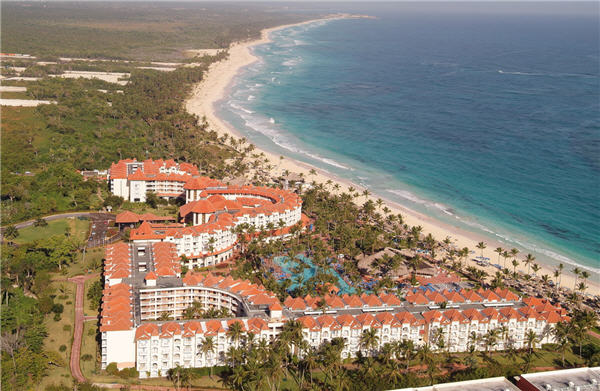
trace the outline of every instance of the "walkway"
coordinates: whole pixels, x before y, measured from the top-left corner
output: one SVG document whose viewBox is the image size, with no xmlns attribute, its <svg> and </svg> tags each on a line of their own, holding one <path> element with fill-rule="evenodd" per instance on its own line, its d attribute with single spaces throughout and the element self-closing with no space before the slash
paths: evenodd
<svg viewBox="0 0 600 391">
<path fill-rule="evenodd" d="M 84 325 L 84 313 L 83 309 L 84 303 L 85 281 L 92 278 L 98 277 L 98 273 L 69 278 L 69 281 L 76 284 L 75 316 L 74 327 L 74 334 L 70 359 L 70 369 L 73 377 L 79 382 L 85 382 L 86 380 L 81 371 L 80 364 L 81 345 Z"/>
</svg>

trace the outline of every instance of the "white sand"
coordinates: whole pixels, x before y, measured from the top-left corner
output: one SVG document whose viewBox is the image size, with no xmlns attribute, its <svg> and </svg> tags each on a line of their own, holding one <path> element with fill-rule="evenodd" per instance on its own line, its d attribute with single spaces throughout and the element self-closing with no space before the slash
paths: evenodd
<svg viewBox="0 0 600 391">
<path fill-rule="evenodd" d="M 160 71 L 167 72 L 175 71 L 177 69 L 173 67 L 162 67 L 154 66 L 156 67 L 143 66 L 139 66 L 141 67 L 137 67 L 137 69 L 147 69 Z"/>
<path fill-rule="evenodd" d="M 73 78 L 99 79 L 107 82 L 114 83 L 121 85 L 125 85 L 129 82 L 126 80 L 119 80 L 125 78 L 129 78 L 130 74 L 129 73 L 107 72 L 78 71 L 66 71 L 62 74 L 56 75 L 49 75 L 50 77 Z"/>
<path fill-rule="evenodd" d="M 0 86 L 0 92 L 26 92 L 27 88 L 26 87 L 10 86 Z"/>
<path fill-rule="evenodd" d="M 258 60 L 250 51 L 251 47 L 269 42 L 269 33 L 294 25 L 286 25 L 263 30 L 260 39 L 251 42 L 237 43 L 231 46 L 228 59 L 211 65 L 209 71 L 202 82 L 195 86 L 192 95 L 186 103 L 186 109 L 200 118 L 205 116 L 212 130 L 216 131 L 220 135 L 226 134 L 240 136 L 233 127 L 223 121 L 215 114 L 214 103 L 222 99 L 234 76 L 243 68 Z M 387 206 L 395 213 L 401 213 L 406 223 L 412 226 L 422 225 L 424 234 L 430 233 L 439 240 L 449 237 L 453 240 L 453 244 L 459 248 L 467 247 L 472 250 L 476 250 L 476 254 L 470 254 L 470 259 L 480 255 L 480 250 L 476 249 L 477 242 L 486 241 L 487 247 L 483 252 L 483 257 L 490 257 L 492 264 L 497 262 L 497 253 L 493 252 L 494 248 L 506 246 L 499 242 L 493 242 L 486 238 L 475 233 L 469 232 L 461 228 L 438 221 L 393 202 L 386 201 Z M 275 167 L 272 171 L 276 176 L 286 170 L 297 173 L 303 173 L 308 182 L 314 180 L 323 184 L 330 179 L 339 184 L 341 192 L 348 192 L 348 187 L 353 187 L 362 193 L 363 188 L 346 180 L 340 179 L 318 168 L 305 163 L 286 158 L 281 162 L 279 156 L 264 150 L 257 148 L 259 152 L 263 152 Z M 565 270 L 562 276 L 562 286 L 572 288 L 574 284 L 574 276 Z M 588 280 L 588 289 L 585 293 L 600 294 L 600 282 Z M 538 276 L 546 274 L 553 276 L 553 267 L 543 265 L 539 259 L 538 264 L 542 269 L 538 272 Z M 491 276 L 498 270 L 491 266 L 485 269 Z M 365 197 L 356 198 L 359 203 L 365 203 Z M 526 271 L 526 266 L 522 262 L 518 269 Z M 310 175 L 310 169 L 317 170 L 317 175 Z M 327 19 L 334 19 L 348 16 L 335 16 Z M 565 268 L 571 270 L 572 266 L 565 264 Z M 523 258 L 525 254 L 520 253 L 519 258 Z M 499 263 L 503 266 L 503 258 Z M 469 264 L 476 265 L 471 260 Z M 369 197 L 374 200 L 378 197 Z M 299 24 L 315 22 L 310 21 Z"/>
<path fill-rule="evenodd" d="M 37 100 L 15 99 L 0 99 L 0 106 L 13 106 L 30 107 L 34 107 L 43 104 L 54 104 L 57 103 L 53 101 L 41 100 Z"/>
<path fill-rule="evenodd" d="M 217 54 L 218 52 L 224 50 L 222 49 L 191 49 L 189 50 L 185 50 L 184 52 L 184 56 L 191 58 L 198 56 L 202 56 L 206 55 L 213 56 Z"/>
<path fill-rule="evenodd" d="M 35 77 L 20 77 L 22 76 L 9 77 L 1 76 L 0 74 L 0 78 L 1 80 L 10 81 L 36 81 L 40 79 L 41 78 Z"/>
</svg>

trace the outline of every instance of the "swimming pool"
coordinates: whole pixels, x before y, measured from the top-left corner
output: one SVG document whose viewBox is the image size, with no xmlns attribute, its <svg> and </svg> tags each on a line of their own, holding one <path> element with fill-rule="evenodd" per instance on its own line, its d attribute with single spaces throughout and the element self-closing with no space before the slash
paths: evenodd
<svg viewBox="0 0 600 391">
<path fill-rule="evenodd" d="M 274 262 L 281 267 L 282 271 L 287 275 L 279 276 L 275 276 L 279 279 L 291 278 L 295 276 L 293 269 L 297 267 L 300 263 L 295 259 L 298 259 L 310 267 L 304 269 L 302 275 L 302 282 L 304 282 L 316 275 L 317 271 L 317 267 L 313 264 L 311 259 L 302 254 L 298 254 L 294 259 L 287 256 L 278 256 L 273 258 Z M 355 289 L 348 284 L 337 272 L 332 269 L 329 269 L 329 273 L 338 279 L 338 286 L 340 289 L 340 294 L 355 294 Z M 295 289 L 298 285 L 298 283 L 293 283 L 288 290 L 291 291 Z"/>
</svg>

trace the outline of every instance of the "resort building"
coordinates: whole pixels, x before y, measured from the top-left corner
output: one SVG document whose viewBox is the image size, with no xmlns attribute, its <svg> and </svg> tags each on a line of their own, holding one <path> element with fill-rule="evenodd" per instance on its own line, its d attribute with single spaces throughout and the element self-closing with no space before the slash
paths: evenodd
<svg viewBox="0 0 600 391">
<path fill-rule="evenodd" d="M 446 383 L 422 387 L 414 387 L 392 390 L 395 391 L 453 391 L 457 390 L 466 391 L 519 391 L 519 388 L 517 387 L 504 377 L 493 377 L 495 378 L 490 378 L 471 380 L 458 382 Z"/>
<path fill-rule="evenodd" d="M 141 223 L 145 221 L 151 224 L 163 224 L 174 223 L 176 220 L 176 218 L 168 216 L 158 216 L 151 213 L 139 214 L 129 211 L 120 212 L 116 217 L 115 223 L 120 230 L 127 228 L 134 228 L 138 227 Z"/>
<path fill-rule="evenodd" d="M 569 391 L 573 390 L 586 391 L 595 391 L 600 390 L 600 367 L 595 367 L 591 368 L 585 367 L 583 368 L 576 368 L 525 374 L 515 377 L 516 384 L 520 390 L 527 391 Z"/>
<path fill-rule="evenodd" d="M 143 244 L 115 244 L 107 247 L 104 269 L 105 285 L 101 312 L 102 368 L 114 361 L 119 368 L 135 367 L 142 377 L 166 376 L 168 370 L 178 365 L 185 367 L 202 367 L 226 364 L 226 353 L 231 346 L 239 346 L 240 341 L 232 338 L 228 331 L 235 322 L 239 323 L 244 333 L 253 335 L 254 340 L 271 341 L 278 337 L 286 321 L 295 320 L 301 324 L 304 340 L 315 349 L 336 337 L 344 338 L 343 358 L 354 357 L 361 350 L 366 354 L 375 354 L 385 343 L 410 339 L 417 346 L 428 344 L 436 350 L 442 338 L 446 348 L 454 352 L 466 351 L 473 343 L 478 350 L 499 350 L 512 343 L 516 348 L 526 346 L 526 333 L 532 329 L 539 337 L 538 345 L 552 341 L 550 332 L 556 323 L 569 320 L 564 309 L 541 299 L 522 298 L 507 290 L 468 290 L 433 292 L 412 292 L 403 299 L 392 294 L 328 295 L 321 297 L 288 297 L 282 302 L 262 286 L 245 280 L 190 271 L 182 277 L 179 253 L 175 242 L 158 242 Z M 185 310 L 191 306 L 205 310 L 226 310 L 227 317 L 218 319 L 185 319 Z M 379 345 L 371 351 L 364 351 L 360 345 L 360 337 L 364 330 L 376 329 Z M 488 345 L 471 335 L 483 336 L 490 330 L 498 330 L 497 344 Z M 212 340 L 213 349 L 208 351 L 202 347 L 208 339 Z"/>
<path fill-rule="evenodd" d="M 156 193 L 159 197 L 167 199 L 177 198 L 184 195 L 184 186 L 191 178 L 199 176 L 198 168 L 195 165 L 187 163 L 177 163 L 172 160 L 146 160 L 142 162 L 136 160 L 127 159 L 112 164 L 108 172 L 108 180 L 112 194 L 122 197 L 126 200 L 133 202 L 145 202 L 147 192 L 151 192 Z"/>
<path fill-rule="evenodd" d="M 292 192 L 274 188 L 250 186 L 228 186 L 207 177 L 194 178 L 186 183 L 186 204 L 181 207 L 179 213 L 180 225 L 155 223 L 145 221 L 137 228 L 130 231 L 130 239 L 137 244 L 149 244 L 159 242 L 168 242 L 173 243 L 179 256 L 185 255 L 186 264 L 188 268 L 211 266 L 230 259 L 239 243 L 241 234 L 246 240 L 264 230 L 266 240 L 289 237 L 296 226 L 299 230 L 307 225 L 308 218 L 301 213 L 302 202 L 299 196 Z"/>
</svg>

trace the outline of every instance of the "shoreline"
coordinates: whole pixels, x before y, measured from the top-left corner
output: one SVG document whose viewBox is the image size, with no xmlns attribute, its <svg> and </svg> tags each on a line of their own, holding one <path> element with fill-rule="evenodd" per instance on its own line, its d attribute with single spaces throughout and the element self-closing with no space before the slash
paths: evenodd
<svg viewBox="0 0 600 391">
<path fill-rule="evenodd" d="M 237 137 L 245 137 L 238 130 L 216 115 L 214 104 L 224 98 L 233 80 L 243 68 L 259 60 L 251 51 L 251 47 L 271 42 L 270 33 L 291 27 L 323 21 L 363 17 L 344 14 L 340 14 L 293 24 L 289 24 L 261 30 L 261 38 L 252 41 L 236 43 L 229 47 L 229 59 L 211 65 L 203 81 L 194 87 L 191 97 L 186 101 L 186 109 L 200 118 L 205 117 L 210 126 L 219 136 L 226 134 Z M 394 214 L 401 213 L 406 224 L 410 226 L 422 225 L 424 235 L 431 233 L 436 240 L 440 241 L 449 236 L 453 239 L 452 244 L 458 248 L 467 247 L 471 250 L 476 250 L 476 254 L 470 254 L 466 265 L 476 265 L 471 259 L 482 254 L 475 246 L 482 240 L 487 246 L 482 255 L 490 258 L 490 263 L 498 262 L 498 255 L 492 250 L 507 245 L 491 239 L 482 234 L 468 231 L 463 228 L 442 222 L 395 202 L 372 193 L 368 198 L 374 201 L 380 197 Z M 284 155 L 284 159 L 280 160 L 279 155 L 257 146 L 257 152 L 263 152 L 275 167 L 270 171 L 274 177 L 286 170 L 296 173 L 303 173 L 306 180 L 324 184 L 329 180 L 340 185 L 339 191 L 329 190 L 333 193 L 348 192 L 348 187 L 353 187 L 360 192 L 366 188 L 320 168 Z M 575 283 L 575 276 L 569 271 L 575 266 L 565 263 L 561 286 L 572 290 Z M 591 273 L 591 278 L 587 280 L 588 289 L 584 293 L 594 295 L 600 294 L 600 281 L 594 281 L 595 273 Z M 537 260 L 537 264 L 541 267 L 538 276 L 548 274 L 553 281 L 554 267 Z M 493 276 L 497 269 L 492 266 L 484 267 L 478 266 Z M 518 270 L 526 272 L 527 268 L 521 261 Z M 364 202 L 364 196 L 357 198 L 360 203 Z M 519 253 L 520 259 L 527 253 Z M 316 175 L 309 174 L 314 168 Z M 508 267 L 512 268 L 509 261 Z"/>
</svg>

